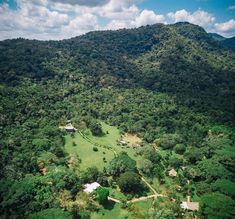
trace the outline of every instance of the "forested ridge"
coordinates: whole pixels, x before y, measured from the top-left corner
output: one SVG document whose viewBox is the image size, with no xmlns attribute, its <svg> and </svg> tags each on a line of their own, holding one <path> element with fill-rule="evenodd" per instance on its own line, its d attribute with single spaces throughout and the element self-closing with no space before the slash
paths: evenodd
<svg viewBox="0 0 235 219">
<path fill-rule="evenodd" d="M 131 159 L 122 155 L 110 162 L 110 170 L 100 170 L 89 168 L 85 171 L 79 170 L 79 154 L 76 160 L 78 166 L 70 168 L 71 155 L 64 149 L 66 132 L 59 129 L 59 125 L 70 119 L 78 130 L 93 129 L 93 125 L 102 121 L 119 129 L 123 133 L 137 134 L 142 140 L 142 149 L 136 152 L 144 161 L 138 166 L 138 170 L 151 181 L 156 177 L 163 186 L 167 183 L 168 168 L 174 168 L 178 173 L 176 184 L 183 188 L 181 192 L 185 197 L 188 189 L 187 180 L 191 182 L 190 188 L 192 197 L 199 201 L 201 210 L 184 215 L 190 217 L 191 213 L 202 218 L 234 218 L 234 194 L 235 184 L 234 180 L 235 158 L 234 144 L 235 140 L 235 54 L 232 49 L 215 40 L 200 27 L 187 23 L 179 23 L 171 25 L 159 24 L 132 29 L 126 29 L 114 31 L 97 31 L 66 40 L 56 41 L 41 41 L 21 39 L 7 40 L 0 42 L 0 147 L 0 159 L 2 166 L 0 170 L 0 218 L 53 218 L 53 214 L 60 218 L 90 218 L 92 212 L 99 211 L 102 202 L 89 201 L 81 193 L 83 184 L 97 180 L 104 186 L 111 186 L 110 175 L 120 188 L 126 188 L 122 179 L 129 179 L 137 171 L 133 169 L 117 170 L 116 163 L 121 162 L 127 165 Z M 155 206 L 152 215 L 144 215 L 145 218 L 159 218 L 159 211 L 162 211 L 161 218 L 180 218 L 182 214 L 178 205 L 181 200 L 176 186 L 168 196 L 176 200 L 175 205 L 170 202 L 163 207 Z M 152 152 L 153 146 L 160 149 Z M 43 174 L 43 168 L 47 169 L 46 175 Z M 87 206 L 80 202 L 86 200 Z M 141 218 L 139 215 L 132 218 Z M 133 192 L 128 190 L 123 193 Z"/>
</svg>

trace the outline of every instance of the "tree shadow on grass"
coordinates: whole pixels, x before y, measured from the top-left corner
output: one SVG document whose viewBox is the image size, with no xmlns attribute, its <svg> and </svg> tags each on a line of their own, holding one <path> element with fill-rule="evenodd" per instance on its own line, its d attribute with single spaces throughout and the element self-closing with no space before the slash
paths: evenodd
<svg viewBox="0 0 235 219">
<path fill-rule="evenodd" d="M 104 209 L 111 210 L 114 208 L 115 204 L 116 203 L 112 201 L 108 201 L 103 205 Z"/>
</svg>

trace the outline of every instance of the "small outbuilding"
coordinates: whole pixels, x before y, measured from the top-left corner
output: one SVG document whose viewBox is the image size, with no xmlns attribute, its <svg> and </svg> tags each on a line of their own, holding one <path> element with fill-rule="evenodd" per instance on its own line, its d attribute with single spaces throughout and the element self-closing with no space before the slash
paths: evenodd
<svg viewBox="0 0 235 219">
<path fill-rule="evenodd" d="M 181 208 L 185 210 L 198 211 L 199 209 L 199 202 L 191 202 L 190 200 L 190 196 L 188 196 L 187 199 L 187 201 L 183 201 L 180 205 Z"/>
<path fill-rule="evenodd" d="M 127 142 L 123 140 L 120 140 L 119 142 L 122 146 L 126 146 L 127 144 Z"/>
<path fill-rule="evenodd" d="M 172 169 L 168 172 L 169 176 L 174 177 L 178 176 L 177 175 L 177 173 L 175 169 Z"/>
<path fill-rule="evenodd" d="M 94 192 L 97 188 L 101 186 L 99 183 L 95 182 L 94 182 L 90 184 L 85 184 L 84 186 L 84 190 L 82 190 L 86 193 L 90 193 Z"/>
</svg>

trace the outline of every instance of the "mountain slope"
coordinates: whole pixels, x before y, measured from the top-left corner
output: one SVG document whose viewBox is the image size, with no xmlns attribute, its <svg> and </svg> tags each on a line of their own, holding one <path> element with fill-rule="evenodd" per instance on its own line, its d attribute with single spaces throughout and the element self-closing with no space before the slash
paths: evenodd
<svg viewBox="0 0 235 219">
<path fill-rule="evenodd" d="M 192 200 L 200 202 L 200 212 L 190 212 L 189 217 L 215 218 L 215 209 L 220 211 L 221 218 L 231 218 L 234 214 L 234 172 L 235 114 L 235 53 L 210 37 L 202 27 L 183 22 L 170 25 L 157 24 L 129 30 L 105 31 L 97 31 L 67 40 L 55 41 L 41 41 L 20 39 L 1 41 L 0 46 L 0 160 L 2 166 L 0 173 L 0 218 L 36 218 L 41 217 L 50 218 L 52 214 L 62 218 L 89 218 L 95 215 L 103 217 L 114 212 L 127 217 L 148 218 L 154 217 L 179 218 L 183 215 L 179 207 L 190 189 Z M 100 194 L 84 195 L 82 185 L 96 181 L 109 190 L 111 196 L 119 196 L 124 207 L 127 199 L 148 194 L 147 190 L 141 193 L 122 193 L 117 187 L 120 177 L 130 164 L 135 166 L 127 169 L 136 175 L 137 170 L 158 192 L 162 192 L 168 196 L 150 203 L 134 204 L 124 209 L 118 204 L 103 207 L 99 201 Z M 118 145 L 119 140 L 125 136 L 138 140 L 138 145 Z M 69 119 L 79 132 L 69 134 L 60 129 L 67 123 Z M 174 168 L 178 175 L 173 179 L 168 176 L 168 171 Z M 91 157 L 96 158 L 100 165 L 98 170 Z M 108 151 L 113 147 L 124 153 L 119 155 L 115 150 Z M 94 137 L 92 133 L 101 133 Z M 172 203 L 172 196 L 176 201 Z M 149 212 L 150 205 L 153 211 Z"/>
<path fill-rule="evenodd" d="M 222 45 L 228 48 L 230 48 L 230 49 L 235 51 L 235 37 L 230 38 L 226 39 L 221 42 Z"/>
<path fill-rule="evenodd" d="M 203 102 L 208 102 L 208 106 L 226 109 L 231 113 L 233 112 L 235 95 L 234 91 L 235 83 L 235 54 L 227 50 L 209 36 L 204 29 L 198 26 L 183 22 L 172 25 L 168 25 L 158 24 L 129 30 L 107 31 L 101 31 L 93 32 L 67 40 L 46 42 L 26 40 L 21 39 L 8 41 L 4 41 L 0 43 L 0 69 L 1 73 L 0 78 L 2 82 L 18 83 L 18 77 L 25 76 L 39 80 L 45 78 L 63 75 L 63 72 L 59 74 L 61 70 L 82 72 L 85 75 L 97 78 L 93 83 L 120 86 L 140 86 L 152 90 L 171 93 L 178 96 L 182 100 L 181 96 L 187 95 L 192 98 L 198 98 Z"/>
<path fill-rule="evenodd" d="M 212 37 L 212 38 L 216 40 L 221 41 L 225 40 L 226 38 L 216 33 L 208 33 L 208 35 Z"/>
</svg>

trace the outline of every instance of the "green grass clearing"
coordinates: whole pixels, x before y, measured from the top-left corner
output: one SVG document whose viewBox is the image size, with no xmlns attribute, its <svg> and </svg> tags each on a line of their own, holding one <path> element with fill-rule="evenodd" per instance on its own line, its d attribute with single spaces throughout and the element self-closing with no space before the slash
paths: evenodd
<svg viewBox="0 0 235 219">
<path fill-rule="evenodd" d="M 89 167 L 96 166 L 99 170 L 103 170 L 103 168 L 108 166 L 109 163 L 115 155 L 113 151 L 105 148 L 99 147 L 97 152 L 93 151 L 94 144 L 97 144 L 111 147 L 115 152 L 119 153 L 123 151 L 127 152 L 129 156 L 133 159 L 137 160 L 138 158 L 136 155 L 135 150 L 131 147 L 122 147 L 118 145 L 118 141 L 120 138 L 120 133 L 118 128 L 106 124 L 106 123 L 101 122 L 104 133 L 108 133 L 103 136 L 97 137 L 98 136 L 93 136 L 88 129 L 82 132 L 90 139 L 92 143 L 83 138 L 78 132 L 76 132 L 74 138 L 70 135 L 66 135 L 65 138 L 66 143 L 65 146 L 66 151 L 72 156 L 76 154 L 82 161 L 80 166 L 81 170 L 85 170 Z M 106 163 L 102 160 L 105 158 L 107 162 Z M 74 142 L 76 145 L 75 147 L 73 144 Z"/>
<path fill-rule="evenodd" d="M 122 209 L 120 204 L 115 204 L 110 202 L 110 204 L 105 210 L 105 208 L 100 210 L 99 212 L 92 213 L 91 218 L 92 219 L 124 219 L 131 219 L 133 218 L 129 212 L 125 209 Z"/>
</svg>

